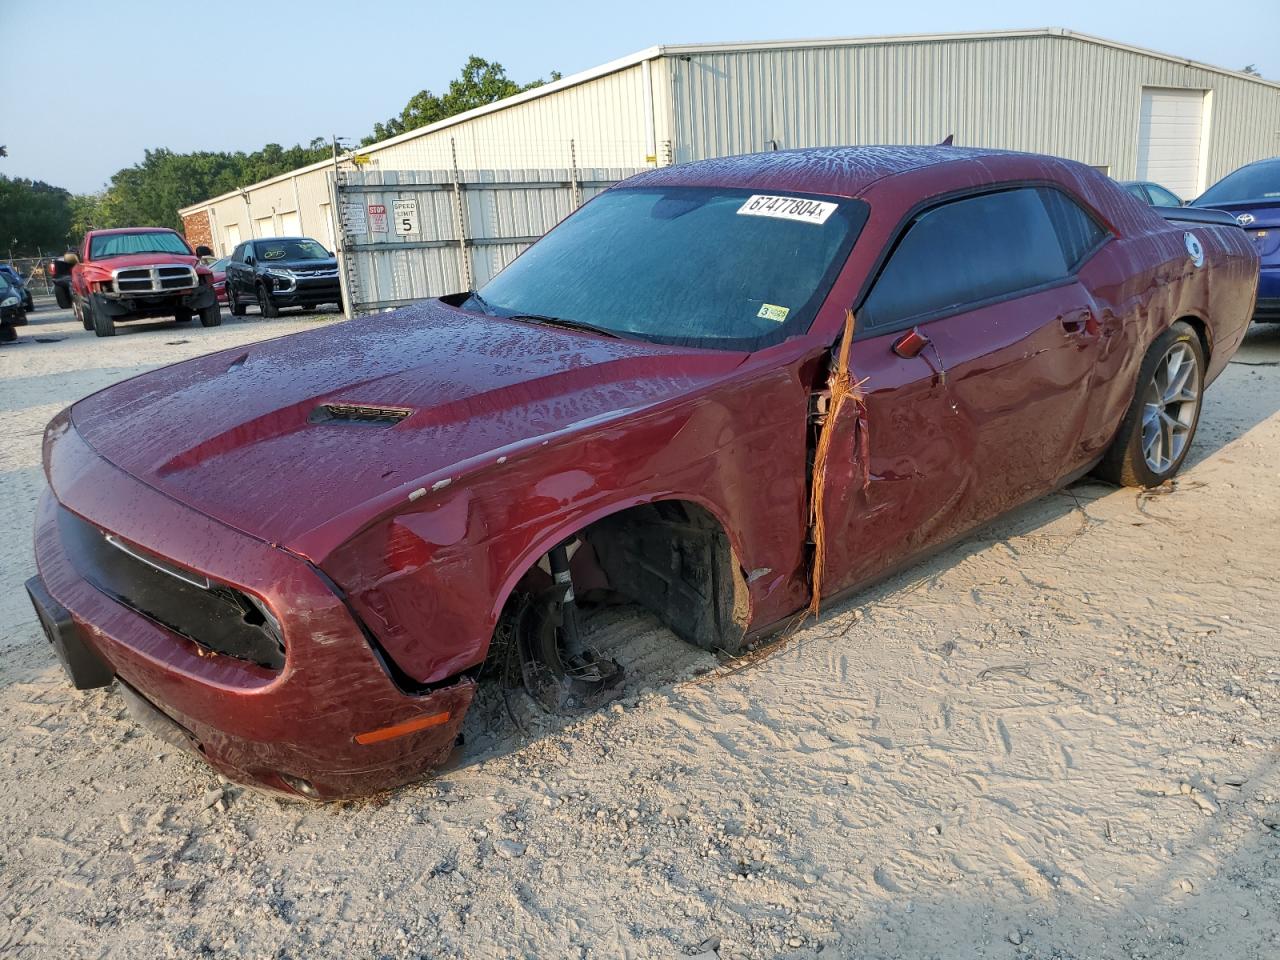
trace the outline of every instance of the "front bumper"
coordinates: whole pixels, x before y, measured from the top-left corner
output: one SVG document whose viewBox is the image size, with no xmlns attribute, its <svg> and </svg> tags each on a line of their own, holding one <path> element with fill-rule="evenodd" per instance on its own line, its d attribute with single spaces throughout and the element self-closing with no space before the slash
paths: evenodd
<svg viewBox="0 0 1280 960">
<path fill-rule="evenodd" d="M 145 295 L 93 293 L 93 310 L 102 311 L 114 321 L 122 321 L 160 317 L 171 317 L 179 310 L 189 310 L 193 313 L 216 304 L 217 300 L 212 285 L 202 284 L 194 288 L 179 292 Z"/>
<path fill-rule="evenodd" d="M 326 303 L 339 303 L 341 299 L 340 286 L 336 277 L 316 279 L 299 278 L 293 285 L 282 288 L 274 287 L 271 292 L 271 299 L 278 306 L 313 306 Z"/>
<path fill-rule="evenodd" d="M 51 488 L 40 497 L 36 530 L 37 589 L 46 599 L 41 617 L 48 633 L 47 610 L 66 613 L 52 635 L 69 633 L 137 698 L 183 734 L 174 741 L 188 746 L 226 777 L 264 789 L 321 800 L 363 796 L 409 782 L 449 757 L 475 688 L 468 678 L 423 694 L 406 693 L 395 684 L 345 603 L 308 563 L 170 500 L 99 458 L 78 435 L 64 412 L 51 424 L 47 460 Z M 285 666 L 278 671 L 209 651 L 102 592 L 83 576 L 59 534 L 58 512 L 69 509 L 104 531 L 126 531 L 129 543 L 164 558 L 179 554 L 182 566 L 262 599 L 279 618 L 286 649 Z M 449 719 L 396 738 L 360 744 L 356 735 L 446 714 Z"/>
</svg>

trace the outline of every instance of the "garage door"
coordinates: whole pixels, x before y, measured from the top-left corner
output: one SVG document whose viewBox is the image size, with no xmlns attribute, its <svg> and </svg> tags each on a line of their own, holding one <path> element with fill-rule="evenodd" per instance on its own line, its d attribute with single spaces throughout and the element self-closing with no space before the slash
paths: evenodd
<svg viewBox="0 0 1280 960">
<path fill-rule="evenodd" d="M 1205 98 L 1204 91 L 1146 87 L 1142 92 L 1137 171 L 1138 179 L 1154 181 L 1167 187 L 1184 198 L 1190 199 L 1202 192 L 1201 159 Z"/>
<path fill-rule="evenodd" d="M 255 220 L 255 236 L 259 238 L 270 238 L 277 235 L 275 229 L 273 217 L 266 217 Z"/>
<path fill-rule="evenodd" d="M 294 237 L 302 235 L 300 215 L 297 211 L 280 214 L 281 236 L 288 237 Z"/>
<path fill-rule="evenodd" d="M 241 237 L 238 223 L 232 223 L 225 226 L 223 230 L 224 234 L 224 248 L 223 252 L 225 256 L 229 256 L 241 241 Z"/>
</svg>

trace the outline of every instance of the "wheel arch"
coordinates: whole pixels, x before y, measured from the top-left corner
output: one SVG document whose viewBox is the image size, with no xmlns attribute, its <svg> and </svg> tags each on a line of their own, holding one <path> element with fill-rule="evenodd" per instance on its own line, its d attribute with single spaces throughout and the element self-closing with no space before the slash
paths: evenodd
<svg viewBox="0 0 1280 960">
<path fill-rule="evenodd" d="M 695 494 L 671 492 L 658 497 L 642 496 L 625 498 L 546 526 L 510 566 L 494 599 L 489 615 L 489 621 L 494 629 L 520 586 L 552 548 L 566 540 L 636 516 L 648 510 L 679 509 L 706 526 L 706 531 L 712 538 L 719 536 L 723 555 L 717 558 L 721 571 L 729 582 L 719 584 L 729 594 L 706 596 L 709 603 L 728 604 L 734 626 L 729 635 L 719 637 L 717 646 L 736 652 L 746 634 L 751 618 L 751 601 L 741 560 L 740 546 L 722 508 L 703 497 Z M 492 627 L 477 662 L 488 657 L 493 635 Z M 667 623 L 679 634 L 688 640 L 678 624 Z M 713 616 L 713 620 L 720 622 L 725 618 Z M 653 610 L 664 620 L 661 610 Z"/>
</svg>

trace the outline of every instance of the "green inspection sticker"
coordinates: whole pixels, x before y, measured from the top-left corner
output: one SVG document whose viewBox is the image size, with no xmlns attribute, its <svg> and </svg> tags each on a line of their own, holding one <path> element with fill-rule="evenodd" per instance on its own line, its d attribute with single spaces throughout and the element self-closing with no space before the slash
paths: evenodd
<svg viewBox="0 0 1280 960">
<path fill-rule="evenodd" d="M 789 314 L 789 308 L 768 303 L 764 303 L 758 312 L 757 317 L 770 320 L 780 323 L 784 322 L 787 318 Z"/>
</svg>

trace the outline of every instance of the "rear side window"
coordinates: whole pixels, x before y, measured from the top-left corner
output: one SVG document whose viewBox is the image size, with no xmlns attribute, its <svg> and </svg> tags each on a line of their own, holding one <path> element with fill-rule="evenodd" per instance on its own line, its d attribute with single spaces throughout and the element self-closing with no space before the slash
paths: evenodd
<svg viewBox="0 0 1280 960">
<path fill-rule="evenodd" d="M 1103 238 L 1106 232 L 1074 201 L 1058 189 L 1023 187 L 953 200 L 919 214 L 909 226 L 882 269 L 858 314 L 862 329 L 889 328 L 920 318 L 949 312 L 966 305 L 988 301 L 1067 278 Z"/>
<path fill-rule="evenodd" d="M 1074 271 L 1102 240 L 1106 234 L 1103 228 L 1076 202 L 1063 192 L 1050 188 L 1037 188 L 1061 242 L 1068 269 Z"/>
</svg>

